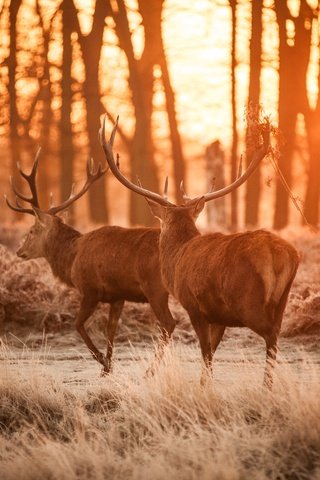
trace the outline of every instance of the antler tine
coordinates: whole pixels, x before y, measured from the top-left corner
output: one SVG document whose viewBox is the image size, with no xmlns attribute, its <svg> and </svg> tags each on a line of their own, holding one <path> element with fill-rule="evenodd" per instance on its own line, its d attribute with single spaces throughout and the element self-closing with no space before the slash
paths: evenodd
<svg viewBox="0 0 320 480">
<path fill-rule="evenodd" d="M 240 176 L 238 176 L 236 180 L 229 185 L 219 190 L 205 194 L 203 197 L 206 202 L 223 196 L 229 193 L 237 188 L 245 182 L 255 170 L 268 152 L 269 147 L 270 143 L 270 133 L 271 127 L 268 121 L 264 125 L 264 127 L 262 131 L 263 143 L 257 150 L 253 156 L 252 160 L 246 170 L 242 174 L 240 168 L 239 169 Z M 242 163 L 240 160 L 240 165 Z"/>
<path fill-rule="evenodd" d="M 184 189 L 184 184 L 183 179 L 180 183 L 180 190 L 182 194 L 183 201 L 186 202 L 190 201 L 191 200 L 189 196 L 186 193 Z"/>
<path fill-rule="evenodd" d="M 9 182 L 10 180 L 10 185 L 13 191 L 16 196 L 17 197 L 26 202 L 31 203 L 32 203 L 32 197 L 29 197 L 19 192 L 16 188 L 13 182 L 12 176 L 10 176 Z"/>
<path fill-rule="evenodd" d="M 216 183 L 216 177 L 213 177 L 212 182 L 211 180 L 211 185 L 210 189 L 208 193 L 210 193 L 214 192 Z"/>
<path fill-rule="evenodd" d="M 159 204 L 165 206 L 174 205 L 160 195 L 154 192 L 152 192 L 144 188 L 140 185 L 136 185 L 130 181 L 120 172 L 119 167 L 119 157 L 117 154 L 117 161 L 115 161 L 113 153 L 113 145 L 118 123 L 119 116 L 113 128 L 109 141 L 106 141 L 105 131 L 106 115 L 103 121 L 102 129 L 100 135 L 99 134 L 101 144 L 105 154 L 106 160 L 113 174 L 119 181 L 121 183 L 129 189 L 149 199 L 154 201 Z"/>
<path fill-rule="evenodd" d="M 23 171 L 19 162 L 17 162 L 17 168 L 22 177 L 29 181 L 29 179 L 35 179 L 37 171 L 39 160 L 40 155 L 41 151 L 41 147 L 39 147 L 36 153 L 34 161 L 30 174 L 27 174 Z"/>
<path fill-rule="evenodd" d="M 168 176 L 166 176 L 164 188 L 163 196 L 167 201 L 168 197 Z"/>
<path fill-rule="evenodd" d="M 36 153 L 32 168 L 30 174 L 26 174 L 21 168 L 19 164 L 18 168 L 19 172 L 22 176 L 27 182 L 29 186 L 31 194 L 30 198 L 26 197 L 24 199 L 22 194 L 18 194 L 15 190 L 16 195 L 23 200 L 26 201 L 36 208 L 40 208 L 37 191 L 36 182 L 36 178 L 39 160 L 41 152 L 41 147 L 39 147 Z M 31 210 L 33 215 L 35 213 Z"/>
<path fill-rule="evenodd" d="M 40 156 L 42 148 L 40 145 L 39 147 L 36 154 L 33 166 L 30 175 L 29 173 L 29 177 L 34 178 L 36 177 L 37 170 Z"/>
<path fill-rule="evenodd" d="M 87 178 L 83 186 L 78 193 L 75 193 L 75 184 L 72 184 L 71 191 L 69 198 L 61 204 L 57 206 L 52 206 L 45 212 L 53 215 L 62 211 L 68 208 L 69 206 L 86 193 L 94 182 L 104 175 L 104 174 L 108 169 L 108 167 L 104 168 L 103 169 L 100 163 L 95 171 L 94 167 L 93 159 L 89 158 L 87 161 L 86 168 Z"/>
<path fill-rule="evenodd" d="M 4 195 L 5 200 L 8 207 L 14 211 L 21 213 L 26 213 L 30 214 L 35 215 L 33 210 L 31 209 L 25 208 L 21 206 L 16 197 L 16 206 L 12 205 L 10 201 L 8 199 L 6 195 Z"/>
<path fill-rule="evenodd" d="M 118 128 L 119 116 L 119 114 L 116 119 L 116 121 L 111 133 L 109 142 L 112 147 L 113 147 L 114 140 L 117 128 Z M 103 134 L 104 136 L 104 132 L 103 130 Z M 102 137 L 105 138 L 105 137 L 106 136 Z M 105 121 L 104 124 L 105 126 Z"/>
<path fill-rule="evenodd" d="M 33 209 L 25 208 L 19 203 L 18 198 L 28 203 L 33 207 L 40 208 L 38 198 L 36 183 L 36 177 L 40 154 L 41 152 L 41 147 L 39 147 L 36 154 L 30 174 L 25 173 L 22 169 L 19 162 L 17 162 L 17 168 L 20 174 L 27 182 L 30 188 L 31 196 L 28 196 L 18 191 L 14 185 L 12 177 L 10 177 L 10 181 L 11 187 L 13 191 L 16 196 L 16 206 L 12 205 L 10 201 L 6 197 L 6 202 L 9 207 L 13 210 L 18 212 L 32 214 L 30 215 L 35 215 Z"/>
</svg>

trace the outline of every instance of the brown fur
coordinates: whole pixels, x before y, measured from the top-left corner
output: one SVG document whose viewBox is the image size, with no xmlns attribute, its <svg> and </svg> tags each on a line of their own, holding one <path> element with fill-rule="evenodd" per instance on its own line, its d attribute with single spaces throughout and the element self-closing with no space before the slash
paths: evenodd
<svg viewBox="0 0 320 480">
<path fill-rule="evenodd" d="M 206 367 L 211 368 L 212 356 L 222 337 L 225 327 L 230 326 L 248 327 L 265 339 L 267 350 L 267 365 L 265 373 L 265 384 L 272 386 L 272 366 L 276 358 L 277 340 L 288 295 L 298 267 L 299 255 L 292 245 L 272 233 L 262 230 L 224 235 L 220 233 L 214 233 L 203 235 L 196 229 L 195 221 L 205 202 L 201 200 L 182 207 L 171 206 L 165 207 L 148 200 L 154 214 L 161 219 L 162 225 L 160 240 L 160 259 L 162 276 L 165 287 L 179 301 L 189 314 L 192 323 L 198 335 Z"/>
<path fill-rule="evenodd" d="M 125 300 L 137 302 L 149 302 L 160 324 L 163 343 L 157 355 L 158 360 L 163 352 L 163 347 L 168 341 L 175 327 L 175 322 L 168 308 L 168 294 L 164 287 L 161 279 L 159 261 L 159 229 L 147 228 L 126 228 L 106 226 L 82 235 L 71 227 L 63 223 L 60 218 L 38 211 L 36 222 L 30 231 L 24 243 L 17 253 L 21 257 L 27 259 L 41 257 L 45 257 L 49 263 L 54 274 L 64 282 L 78 289 L 82 297 L 80 310 L 76 323 L 77 329 L 93 355 L 104 367 L 104 373 L 110 372 L 114 335 Z M 110 303 L 110 311 L 106 334 L 107 338 L 107 352 L 105 357 L 93 344 L 84 327 L 85 322 L 96 308 L 98 302 Z"/>
<path fill-rule="evenodd" d="M 255 126 L 257 133 L 261 133 L 263 142 L 254 153 L 251 161 L 243 174 L 240 169 L 238 177 L 229 185 L 221 189 L 210 191 L 201 197 L 190 199 L 183 193 L 185 204 L 181 206 L 174 205 L 167 200 L 167 180 L 163 196 L 132 183 L 119 171 L 119 156 L 115 162 L 113 151 L 113 145 L 118 123 L 118 119 L 113 129 L 109 141 L 105 141 L 105 119 L 100 137 L 107 162 L 113 174 L 123 185 L 147 199 L 154 215 L 161 220 L 160 249 L 160 261 L 162 278 L 165 286 L 171 294 L 177 298 L 187 311 L 198 336 L 204 361 L 207 371 L 211 370 L 212 358 L 227 326 L 248 327 L 263 337 L 266 343 L 267 361 L 264 381 L 267 386 L 272 387 L 272 368 L 276 360 L 277 340 L 288 295 L 299 264 L 299 255 L 289 243 L 270 233 L 262 230 L 228 235 L 217 233 L 201 235 L 195 225 L 195 221 L 207 202 L 221 197 L 235 190 L 247 180 L 268 152 L 270 141 L 271 126 L 268 120 Z"/>
</svg>

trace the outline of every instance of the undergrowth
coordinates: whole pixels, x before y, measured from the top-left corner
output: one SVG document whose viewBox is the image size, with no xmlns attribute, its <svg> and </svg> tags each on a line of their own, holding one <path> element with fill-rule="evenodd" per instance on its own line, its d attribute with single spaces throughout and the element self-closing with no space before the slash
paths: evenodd
<svg viewBox="0 0 320 480">
<path fill-rule="evenodd" d="M 173 352 L 167 356 L 157 375 L 150 379 L 138 378 L 127 371 L 120 371 L 81 391 L 72 391 L 57 378 L 50 377 L 44 365 L 35 364 L 34 369 L 27 372 L 22 368 L 17 375 L 17 364 L 13 370 L 8 362 L 0 379 L 0 473 L 5 480 L 87 479 L 125 478 L 136 479 L 256 479 L 318 479 L 320 475 L 320 385 L 319 370 L 312 370 L 306 357 L 303 363 L 308 371 L 308 382 L 302 375 L 298 376 L 287 366 L 278 366 L 275 385 L 271 392 L 263 388 L 259 381 L 253 383 L 244 368 L 235 382 L 224 382 L 200 388 L 198 381 L 191 380 Z"/>
<path fill-rule="evenodd" d="M 74 329 L 73 325 L 79 306 L 79 294 L 73 289 L 69 288 L 53 277 L 50 268 L 44 259 L 35 260 L 24 262 L 19 259 L 12 250 L 16 245 L 14 241 L 14 234 L 7 229 L 4 233 L 0 231 L 0 269 L 2 273 L 0 280 L 0 330 L 2 334 L 8 331 L 15 331 L 24 328 L 37 331 L 56 332 Z M 288 230 L 281 232 L 282 236 L 291 241 L 301 254 L 301 261 L 296 278 L 293 284 L 284 316 L 282 334 L 286 336 L 292 336 L 303 333 L 312 334 L 320 332 L 320 237 L 306 229 Z M 148 305 L 135 304 L 126 302 L 117 336 L 117 342 L 126 341 L 150 341 L 157 333 L 155 318 Z M 170 307 L 178 323 L 175 334 L 180 339 L 187 343 L 197 341 L 186 313 L 178 303 L 171 299 Z M 92 324 L 96 324 L 102 330 L 108 314 L 108 305 L 102 305 L 92 317 Z M 21 236 L 20 230 L 15 233 L 17 237 Z"/>
</svg>

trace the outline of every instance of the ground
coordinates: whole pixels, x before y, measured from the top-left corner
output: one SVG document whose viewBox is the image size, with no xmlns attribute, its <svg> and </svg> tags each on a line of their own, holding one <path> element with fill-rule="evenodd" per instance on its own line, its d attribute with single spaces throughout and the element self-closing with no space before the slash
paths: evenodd
<svg viewBox="0 0 320 480">
<path fill-rule="evenodd" d="M 0 360 L 0 479 L 71 479 L 138 478 L 283 479 L 320 479 L 320 356 L 319 351 L 320 329 L 320 237 L 306 229 L 282 232 L 283 236 L 295 244 L 301 255 L 301 264 L 290 295 L 279 344 L 280 352 L 273 392 L 269 392 L 262 387 L 265 352 L 264 341 L 246 329 L 228 329 L 215 357 L 214 381 L 201 388 L 199 382 L 201 367 L 200 351 L 193 331 L 183 309 L 171 299 L 170 305 L 178 325 L 163 362 L 153 378 L 146 378 L 145 373 L 153 358 L 157 337 L 157 329 L 148 305 L 126 304 L 116 339 L 113 373 L 107 377 L 100 377 L 100 366 L 94 361 L 74 330 L 73 323 L 78 306 L 77 294 L 54 279 L 44 261 L 21 262 L 15 257 L 14 250 L 24 229 L 18 230 L 6 229 L 1 233 L 0 264 L 3 273 L 0 285 L 0 317 L 1 337 Z M 102 349 L 105 345 L 101 328 L 107 317 L 108 308 L 102 305 L 92 323 L 91 332 Z"/>
</svg>

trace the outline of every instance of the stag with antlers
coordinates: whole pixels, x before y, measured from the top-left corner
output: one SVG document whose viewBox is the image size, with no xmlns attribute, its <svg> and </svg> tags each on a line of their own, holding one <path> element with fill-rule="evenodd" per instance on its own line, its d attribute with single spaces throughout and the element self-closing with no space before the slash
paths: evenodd
<svg viewBox="0 0 320 480">
<path fill-rule="evenodd" d="M 167 180 L 164 197 L 131 182 L 119 170 L 119 155 L 115 161 L 113 153 L 113 145 L 117 127 L 116 122 L 109 141 L 105 140 L 105 120 L 100 137 L 107 162 L 115 177 L 125 186 L 136 193 L 145 197 L 154 215 L 160 220 L 161 225 L 160 244 L 160 263 L 163 282 L 168 291 L 181 303 L 188 313 L 199 340 L 205 367 L 200 378 L 204 383 L 211 372 L 213 355 L 221 340 L 226 327 L 247 327 L 262 337 L 266 344 L 266 364 L 263 384 L 271 388 L 273 380 L 273 368 L 276 360 L 277 342 L 283 315 L 290 289 L 298 268 L 299 256 L 294 247 L 283 239 L 267 231 L 261 230 L 230 234 L 212 233 L 201 235 L 194 223 L 207 202 L 224 196 L 244 184 L 268 152 L 270 139 L 270 126 L 268 121 L 259 126 L 262 135 L 262 144 L 257 146 L 251 162 L 243 174 L 240 168 L 238 178 L 228 186 L 192 199 L 187 197 L 184 192 L 184 203 L 179 206 L 167 201 Z"/>
<path fill-rule="evenodd" d="M 16 254 L 25 260 L 43 257 L 48 261 L 54 275 L 70 286 L 74 287 L 80 292 L 81 298 L 80 308 L 76 321 L 76 328 L 95 359 L 103 366 L 103 373 L 110 373 L 114 338 L 117 326 L 125 301 L 149 303 L 159 322 L 162 336 L 156 356 L 158 361 L 163 354 L 163 348 L 168 342 L 175 326 L 175 322 L 168 307 L 168 294 L 162 283 L 159 262 L 159 229 L 151 228 L 123 228 L 115 226 L 105 226 L 85 234 L 82 234 L 64 223 L 56 214 L 66 209 L 84 194 L 106 171 L 100 164 L 95 171 L 91 161 L 87 162 L 87 179 L 81 190 L 76 194 L 72 192 L 69 198 L 59 206 L 51 206 L 47 211 L 40 208 L 37 192 L 36 179 L 40 150 L 36 157 L 30 174 L 25 174 L 18 164 L 19 172 L 29 185 L 31 195 L 27 196 L 19 192 L 11 182 L 12 188 L 16 196 L 16 203 L 12 204 L 6 197 L 7 204 L 13 211 L 35 215 L 35 222 Z M 106 327 L 107 352 L 104 356 L 94 344 L 85 329 L 85 322 L 95 310 L 99 302 L 110 303 L 109 317 Z M 21 200 L 31 206 L 26 208 L 21 204 Z M 149 370 L 153 373 L 154 365 Z"/>
</svg>

